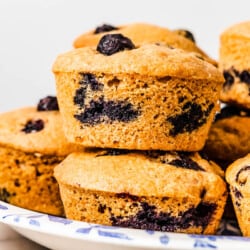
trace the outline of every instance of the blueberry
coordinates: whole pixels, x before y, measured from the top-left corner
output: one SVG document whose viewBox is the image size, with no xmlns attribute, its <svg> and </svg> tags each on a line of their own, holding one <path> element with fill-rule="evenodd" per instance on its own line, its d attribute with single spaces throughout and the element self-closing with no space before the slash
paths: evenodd
<svg viewBox="0 0 250 250">
<path fill-rule="evenodd" d="M 167 118 L 167 121 L 171 123 L 173 127 L 171 128 L 169 133 L 171 136 L 175 136 L 179 134 L 187 132 L 191 132 L 197 129 L 207 122 L 208 117 L 213 109 L 214 105 L 213 103 L 209 104 L 206 110 L 202 110 L 202 106 L 196 103 L 188 102 L 186 103 L 185 103 L 182 109 L 182 113 L 171 116 Z"/>
<path fill-rule="evenodd" d="M 131 199 L 133 201 L 138 201 L 139 200 L 139 196 L 130 194 L 130 193 L 123 192 L 121 193 L 116 193 L 116 195 L 114 195 L 118 198 L 125 199 Z"/>
<path fill-rule="evenodd" d="M 99 204 L 98 211 L 98 212 L 103 214 L 105 211 L 107 207 L 104 203 L 104 206 L 103 204 Z"/>
<path fill-rule="evenodd" d="M 5 187 L 4 187 L 0 189 L 0 200 L 4 201 L 5 202 L 9 202 L 9 200 L 11 197 L 11 195 Z"/>
<path fill-rule="evenodd" d="M 243 197 L 242 193 L 235 187 L 232 187 L 232 191 L 237 199 L 242 199 Z"/>
<path fill-rule="evenodd" d="M 121 34 L 107 34 L 102 37 L 97 46 L 97 51 L 105 55 L 109 55 L 108 56 L 123 50 L 128 49 L 130 50 L 135 48 L 135 46 L 129 38 L 125 37 Z"/>
<path fill-rule="evenodd" d="M 189 228 L 200 227 L 204 230 L 210 222 L 213 215 L 217 208 L 217 205 L 214 203 L 202 202 L 196 207 L 192 207 L 178 214 L 170 213 L 172 212 L 159 211 L 155 208 L 157 207 L 146 202 L 138 201 L 139 209 L 134 215 L 125 216 L 117 215 L 119 216 L 111 215 L 110 220 L 113 226 L 130 227 L 134 228 L 152 230 L 173 232 L 178 231 L 182 231 Z"/>
<path fill-rule="evenodd" d="M 73 99 L 74 103 L 75 104 L 79 106 L 81 108 L 83 108 L 85 103 L 86 94 L 89 88 L 92 91 L 99 91 L 103 90 L 104 84 L 98 81 L 97 80 L 95 75 L 90 73 L 80 73 L 81 78 L 79 82 L 79 83 L 81 87 L 75 91 L 75 95 Z"/>
<path fill-rule="evenodd" d="M 57 98 L 53 96 L 48 96 L 40 100 L 37 106 L 37 110 L 40 111 L 50 111 L 55 110 L 55 111 L 59 110 L 58 101 L 57 103 Z"/>
<path fill-rule="evenodd" d="M 184 154 L 179 153 L 180 157 L 180 159 L 175 159 L 168 163 L 168 164 L 173 165 L 177 167 L 183 168 L 190 169 L 197 171 L 204 171 L 204 169 L 194 161 L 190 158 Z"/>
<path fill-rule="evenodd" d="M 118 28 L 108 24 L 104 24 L 100 26 L 99 26 L 95 29 L 94 34 L 97 34 L 110 31 L 115 30 L 119 29 Z"/>
<path fill-rule="evenodd" d="M 176 32 L 176 33 L 190 40 L 195 43 L 196 42 L 194 36 L 189 30 L 183 29 L 178 29 L 174 31 Z"/>
<path fill-rule="evenodd" d="M 85 103 L 86 91 L 87 91 L 86 87 L 81 87 L 75 91 L 75 95 L 73 99 L 75 105 L 78 105 L 79 107 L 83 107 Z"/>
<path fill-rule="evenodd" d="M 223 75 L 225 79 L 225 81 L 223 85 L 223 88 L 230 88 L 234 82 L 234 78 L 233 75 L 231 75 L 228 71 L 224 71 L 223 74 Z"/>
<path fill-rule="evenodd" d="M 43 120 L 39 119 L 37 120 L 30 120 L 26 123 L 24 127 L 21 131 L 25 132 L 26 133 L 31 133 L 40 131 L 44 128 L 44 124 Z"/>
<path fill-rule="evenodd" d="M 245 70 L 241 72 L 239 76 L 241 81 L 246 83 L 249 84 L 250 84 L 250 73 L 247 71 Z"/>
<path fill-rule="evenodd" d="M 84 106 L 84 111 L 79 114 L 76 114 L 74 117 L 82 123 L 88 125 L 94 125 L 102 123 L 108 120 L 109 120 L 109 122 L 117 121 L 122 122 L 129 122 L 134 120 L 140 115 L 140 111 L 135 109 L 133 105 L 130 103 L 126 101 L 105 101 L 103 96 L 96 100 L 91 100 L 89 104 L 89 106 Z"/>
<path fill-rule="evenodd" d="M 98 82 L 95 75 L 90 73 L 80 73 L 81 76 L 82 74 L 82 78 L 79 82 L 79 84 L 84 85 L 88 85 L 92 91 L 97 91 L 102 90 L 104 85 L 102 83 Z"/>
</svg>

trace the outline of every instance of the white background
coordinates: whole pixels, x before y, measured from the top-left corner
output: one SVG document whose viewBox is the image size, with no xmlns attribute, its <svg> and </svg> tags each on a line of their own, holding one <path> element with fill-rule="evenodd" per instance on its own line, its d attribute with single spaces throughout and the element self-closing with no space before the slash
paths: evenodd
<svg viewBox="0 0 250 250">
<path fill-rule="evenodd" d="M 137 22 L 148 22 L 171 28 L 187 28 L 193 32 L 199 46 L 217 60 L 219 45 L 219 34 L 229 26 L 235 23 L 250 19 L 250 0 L 244 0 L 170 0 L 91 0 L 87 1 L 81 0 L 0 0 L 0 112 L 28 105 L 35 105 L 39 99 L 49 94 L 55 94 L 54 78 L 51 69 L 57 54 L 71 49 L 73 40 L 79 35 L 103 23 L 109 23 L 115 25 Z"/>
</svg>

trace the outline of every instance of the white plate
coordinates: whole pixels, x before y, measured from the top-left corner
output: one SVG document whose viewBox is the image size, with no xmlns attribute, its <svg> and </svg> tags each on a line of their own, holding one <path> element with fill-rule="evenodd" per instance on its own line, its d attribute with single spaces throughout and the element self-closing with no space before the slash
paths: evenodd
<svg viewBox="0 0 250 250">
<path fill-rule="evenodd" d="M 250 249 L 250 238 L 235 236 L 211 236 L 184 234 L 170 233 L 141 230 L 104 226 L 71 220 L 40 213 L 20 208 L 0 201 L 0 221 L 9 226 L 24 236 L 42 245 L 51 249 L 81 249 L 94 250 L 98 249 L 105 250 L 160 249 L 188 250 L 191 249 L 221 249 L 225 250 L 234 249 Z"/>
</svg>

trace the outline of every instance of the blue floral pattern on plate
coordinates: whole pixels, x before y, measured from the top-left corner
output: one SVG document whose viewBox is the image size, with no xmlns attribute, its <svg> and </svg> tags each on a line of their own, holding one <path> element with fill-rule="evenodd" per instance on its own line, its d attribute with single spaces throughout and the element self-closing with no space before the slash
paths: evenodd
<svg viewBox="0 0 250 250">
<path fill-rule="evenodd" d="M 218 233 L 220 235 L 205 235 L 181 234 L 132 229 L 98 225 L 94 224 L 76 221 L 31 211 L 14 206 L 0 201 L 0 221 L 8 225 L 13 226 L 22 227 L 31 230 L 39 231 L 54 234 L 58 233 L 61 236 L 85 240 L 90 239 L 100 242 L 107 242 L 118 245 L 120 244 L 129 247 L 136 247 L 156 249 L 226 249 L 250 249 L 250 238 L 242 237 L 235 221 L 222 221 Z"/>
</svg>

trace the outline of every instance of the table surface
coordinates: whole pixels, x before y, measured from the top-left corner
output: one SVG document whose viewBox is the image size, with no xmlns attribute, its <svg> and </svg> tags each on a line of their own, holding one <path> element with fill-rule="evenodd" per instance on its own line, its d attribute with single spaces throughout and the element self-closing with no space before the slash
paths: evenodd
<svg viewBox="0 0 250 250">
<path fill-rule="evenodd" d="M 14 231 L 9 227 L 1 223 L 0 224 L 0 249 L 3 250 L 47 250 L 47 248 L 41 246 L 23 237 L 19 234 Z"/>
</svg>

